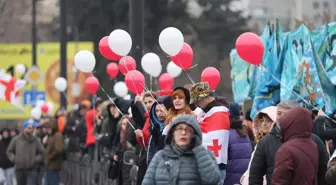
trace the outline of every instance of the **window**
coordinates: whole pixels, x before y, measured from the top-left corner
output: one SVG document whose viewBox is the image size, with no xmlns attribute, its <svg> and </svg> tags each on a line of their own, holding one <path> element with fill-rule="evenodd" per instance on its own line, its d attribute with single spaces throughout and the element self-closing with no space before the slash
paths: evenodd
<svg viewBox="0 0 336 185">
<path fill-rule="evenodd" d="M 314 9 L 318 9 L 320 4 L 318 3 L 320 2 L 313 2 L 313 7 Z"/>
</svg>

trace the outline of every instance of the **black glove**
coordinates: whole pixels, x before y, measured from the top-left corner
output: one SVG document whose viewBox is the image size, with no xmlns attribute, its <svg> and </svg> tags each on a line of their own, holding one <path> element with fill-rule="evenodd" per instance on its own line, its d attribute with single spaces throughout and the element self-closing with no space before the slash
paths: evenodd
<svg viewBox="0 0 336 185">
<path fill-rule="evenodd" d="M 193 146 L 196 147 L 203 145 L 202 144 L 202 140 L 200 136 L 198 135 L 194 135 L 193 138 L 192 143 L 193 141 Z"/>
</svg>

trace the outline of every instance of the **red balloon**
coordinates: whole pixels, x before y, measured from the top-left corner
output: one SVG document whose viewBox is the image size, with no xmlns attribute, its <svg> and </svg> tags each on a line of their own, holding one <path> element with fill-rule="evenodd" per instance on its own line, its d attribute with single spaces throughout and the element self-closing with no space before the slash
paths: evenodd
<svg viewBox="0 0 336 185">
<path fill-rule="evenodd" d="M 129 56 L 124 56 L 126 57 L 122 57 L 119 62 L 119 68 L 122 74 L 124 74 L 124 75 L 128 73 L 128 72 L 136 69 L 136 62 L 133 57 Z"/>
<path fill-rule="evenodd" d="M 186 43 L 184 43 L 182 50 L 176 55 L 175 56 L 171 56 L 171 60 L 178 66 L 185 70 L 187 70 L 191 67 L 194 55 L 193 52 L 192 48 Z"/>
<path fill-rule="evenodd" d="M 264 50 L 264 46 L 262 41 L 259 36 L 255 34 L 250 32 L 246 32 L 239 36 L 237 40 L 236 41 L 236 49 L 238 54 L 242 59 L 251 64 L 259 66 L 261 63 L 263 59 Z"/>
<path fill-rule="evenodd" d="M 173 87 L 174 83 L 174 78 L 170 75 L 168 73 L 164 73 L 159 77 L 158 81 L 160 89 L 164 90 L 169 89 L 171 89 Z"/>
<path fill-rule="evenodd" d="M 40 108 L 43 113 L 47 114 L 49 110 L 49 108 L 47 104 L 42 104 Z"/>
<path fill-rule="evenodd" d="M 144 91 L 145 85 L 145 79 L 144 75 L 140 72 L 136 70 L 132 70 L 127 73 L 125 77 L 125 83 L 128 89 L 135 94 L 140 94 Z"/>
<path fill-rule="evenodd" d="M 112 78 L 116 78 L 118 76 L 119 70 L 118 65 L 115 63 L 112 62 L 110 63 L 106 66 L 106 71 L 108 75 Z"/>
<path fill-rule="evenodd" d="M 171 96 L 173 92 L 173 90 L 171 89 L 165 89 L 158 92 L 159 97 L 160 96 Z"/>
<path fill-rule="evenodd" d="M 94 94 L 96 94 L 99 88 L 99 82 L 97 78 L 93 76 L 88 77 L 85 81 L 85 87 L 88 92 L 93 95 Z"/>
<path fill-rule="evenodd" d="M 99 43 L 99 50 L 102 55 L 106 58 L 110 60 L 117 61 L 119 61 L 121 57 L 122 56 L 120 56 L 112 51 L 109 46 L 108 42 L 108 38 L 110 37 L 106 36 L 102 38 Z"/>
<path fill-rule="evenodd" d="M 208 82 L 210 86 L 210 87 L 212 90 L 216 89 L 216 88 L 218 85 L 220 81 L 220 74 L 218 70 L 216 68 L 212 67 L 206 67 L 208 68 L 204 69 L 201 75 L 201 81 L 204 82 Z"/>
</svg>

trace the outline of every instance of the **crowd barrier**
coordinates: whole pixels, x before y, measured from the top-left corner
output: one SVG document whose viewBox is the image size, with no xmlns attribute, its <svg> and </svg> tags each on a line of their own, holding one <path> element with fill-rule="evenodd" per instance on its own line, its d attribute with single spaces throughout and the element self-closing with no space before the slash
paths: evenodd
<svg viewBox="0 0 336 185">
<path fill-rule="evenodd" d="M 101 162 L 92 161 L 89 155 L 79 156 L 75 154 L 68 154 L 67 159 L 63 162 L 63 167 L 60 174 L 62 184 L 67 185 L 112 185 L 111 181 L 108 178 L 108 170 L 110 163 L 108 159 L 102 159 Z"/>
<path fill-rule="evenodd" d="M 117 184 L 116 180 L 112 181 L 112 180 L 108 178 L 108 173 L 110 165 L 110 161 L 109 158 L 101 157 L 98 163 L 97 151 L 96 153 L 95 160 L 92 160 L 90 156 L 86 154 L 82 156 L 77 155 L 71 153 L 67 155 L 67 159 L 63 162 L 63 166 L 60 174 L 61 180 L 62 185 L 112 185 Z M 132 185 L 136 185 L 137 179 L 137 175 L 138 167 L 136 166 L 136 162 L 138 155 L 133 151 L 125 151 L 122 158 L 122 163 L 124 164 L 123 168 L 127 169 L 129 174 L 130 180 Z"/>
</svg>

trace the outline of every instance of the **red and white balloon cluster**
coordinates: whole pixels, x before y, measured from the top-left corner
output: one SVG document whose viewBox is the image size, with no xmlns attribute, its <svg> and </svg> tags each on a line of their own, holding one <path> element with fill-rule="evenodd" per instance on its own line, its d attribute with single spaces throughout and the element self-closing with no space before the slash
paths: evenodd
<svg viewBox="0 0 336 185">
<path fill-rule="evenodd" d="M 128 55 L 132 47 L 132 40 L 130 35 L 125 31 L 120 29 L 116 29 L 108 36 L 102 38 L 99 43 L 99 52 L 107 59 L 113 61 L 118 61 L 118 63 L 110 62 L 106 67 L 106 72 L 112 80 L 118 77 L 120 71 L 121 74 L 125 75 L 124 82 L 117 82 L 114 86 L 114 91 L 117 96 L 124 97 L 128 94 L 129 91 L 135 94 L 141 94 L 145 88 L 145 79 L 144 74 L 136 70 L 137 66 L 134 58 Z M 162 69 L 163 69 L 160 58 L 157 54 L 149 52 L 144 55 L 141 60 L 141 66 L 144 72 L 148 74 L 151 77 L 158 78 L 158 83 L 161 90 L 163 91 L 172 90 L 174 83 L 174 78 L 178 77 L 181 74 L 182 70 L 189 70 L 192 65 L 194 55 L 192 49 L 184 40 L 183 34 L 176 28 L 172 27 L 168 27 L 161 32 L 159 36 L 159 44 L 163 51 L 170 56 L 171 62 L 169 62 L 166 68 L 167 73 L 162 73 Z M 96 62 L 94 55 L 90 52 L 86 50 L 82 50 L 77 53 L 75 57 L 75 65 L 81 72 L 90 73 L 94 70 Z M 216 68 L 212 68 L 202 73 L 202 77 L 201 80 L 209 81 L 212 87 L 217 86 L 219 82 L 219 72 L 213 72 Z M 99 90 L 99 80 L 91 74 L 85 82 L 85 86 L 89 93 L 94 94 Z M 58 82 L 57 87 L 55 81 L 55 86 L 60 91 L 67 88 Z M 215 75 L 218 75 L 218 81 L 211 78 Z"/>
<path fill-rule="evenodd" d="M 54 105 L 50 102 L 47 102 L 40 100 L 38 101 L 37 101 L 35 106 L 31 111 L 31 118 L 36 119 L 34 120 L 39 120 L 43 114 L 47 115 L 51 115 L 53 110 Z"/>
</svg>

